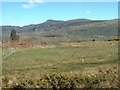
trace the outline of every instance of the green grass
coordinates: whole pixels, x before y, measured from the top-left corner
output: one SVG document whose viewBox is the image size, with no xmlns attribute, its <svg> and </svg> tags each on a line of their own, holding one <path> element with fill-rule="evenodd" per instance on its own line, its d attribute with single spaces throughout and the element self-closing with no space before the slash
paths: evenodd
<svg viewBox="0 0 120 90">
<path fill-rule="evenodd" d="M 6 57 L 11 53 L 10 50 L 2 50 L 2 58 L 5 58 Z"/>
<path fill-rule="evenodd" d="M 28 75 L 32 75 L 33 73 L 37 75 L 42 75 L 47 74 L 52 72 L 63 73 L 61 72 L 70 73 L 76 73 L 89 72 L 91 73 L 96 71 L 100 68 L 109 68 L 117 65 L 118 57 L 118 51 L 117 53 L 118 48 L 116 44 L 112 45 L 104 45 L 92 46 L 74 47 L 65 47 L 47 48 L 39 48 L 27 49 L 18 51 L 3 59 L 3 75 L 17 75 L 21 76 Z"/>
<path fill-rule="evenodd" d="M 93 43 L 89 42 L 85 43 L 80 43 L 85 45 L 83 46 L 73 46 L 59 45 L 54 48 L 35 48 L 19 50 L 17 52 L 13 53 L 8 56 L 3 58 L 2 62 L 3 78 L 2 77 L 3 82 L 2 87 L 5 88 L 53 88 L 53 89 L 70 88 L 117 88 L 118 82 L 118 45 L 112 42 L 110 43 L 112 44 L 106 44 L 103 42 L 92 42 Z M 74 44 L 76 43 L 71 43 Z"/>
</svg>

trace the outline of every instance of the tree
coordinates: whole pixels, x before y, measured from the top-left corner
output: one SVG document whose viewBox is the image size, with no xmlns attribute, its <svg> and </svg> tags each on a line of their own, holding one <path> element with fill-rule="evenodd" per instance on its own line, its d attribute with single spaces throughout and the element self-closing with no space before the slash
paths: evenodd
<svg viewBox="0 0 120 90">
<path fill-rule="evenodd" d="M 14 28 L 11 32 L 10 36 L 10 40 L 13 42 L 14 41 L 19 41 L 19 37 L 16 33 L 16 30 Z"/>
<path fill-rule="evenodd" d="M 92 41 L 96 41 L 94 38 Z"/>
</svg>

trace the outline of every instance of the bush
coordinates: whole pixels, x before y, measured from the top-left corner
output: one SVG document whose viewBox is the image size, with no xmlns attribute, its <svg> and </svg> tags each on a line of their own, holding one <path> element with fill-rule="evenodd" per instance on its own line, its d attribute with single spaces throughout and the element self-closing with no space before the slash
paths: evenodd
<svg viewBox="0 0 120 90">
<path fill-rule="evenodd" d="M 120 41 L 120 38 L 110 38 L 112 39 L 108 39 L 108 41 Z"/>
<path fill-rule="evenodd" d="M 77 88 L 90 88 L 88 89 L 97 88 L 117 88 L 118 86 L 117 87 L 118 81 L 118 75 L 117 71 L 113 69 L 111 70 L 101 70 L 100 68 L 99 73 L 100 74 L 92 75 L 85 76 L 77 75 L 71 75 L 62 73 L 62 74 L 53 73 L 45 76 L 42 78 L 37 79 L 32 77 L 27 77 L 25 78 L 21 77 L 17 77 L 16 79 L 8 77 L 4 77 L 3 80 L 3 86 L 1 87 L 6 88 L 22 88 L 20 89 L 25 88 L 39 88 L 43 89 L 47 88 L 58 89 L 66 89 L 70 88 L 68 89 Z"/>
</svg>

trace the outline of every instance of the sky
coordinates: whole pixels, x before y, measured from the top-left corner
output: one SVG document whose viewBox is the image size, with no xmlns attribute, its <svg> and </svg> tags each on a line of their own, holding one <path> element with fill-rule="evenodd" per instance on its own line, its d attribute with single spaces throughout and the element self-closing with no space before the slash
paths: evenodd
<svg viewBox="0 0 120 90">
<path fill-rule="evenodd" d="M 118 3 L 116 2 L 44 2 L 41 0 L 34 1 L 34 2 L 31 0 L 28 2 L 3 2 L 2 5 L 2 25 L 21 26 L 23 26 L 33 24 L 38 24 L 44 22 L 49 19 L 56 20 L 62 20 L 67 21 L 65 20 L 79 19 L 83 19 L 100 20 L 109 20 L 118 18 Z"/>
<path fill-rule="evenodd" d="M 34 1 L 38 1 L 39 3 L 39 1 L 50 2 L 119 2 L 119 0 L 32 0 Z M 3 2 L 28 2 L 30 0 L 0 0 Z"/>
</svg>

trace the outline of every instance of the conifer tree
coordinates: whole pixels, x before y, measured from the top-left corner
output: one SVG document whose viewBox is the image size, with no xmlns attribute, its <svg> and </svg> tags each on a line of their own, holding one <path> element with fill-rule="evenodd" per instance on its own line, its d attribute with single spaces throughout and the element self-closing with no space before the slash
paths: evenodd
<svg viewBox="0 0 120 90">
<path fill-rule="evenodd" d="M 10 39 L 13 43 L 13 41 L 19 41 L 19 36 L 17 34 L 15 29 L 14 28 L 11 32 L 10 37 Z"/>
</svg>

